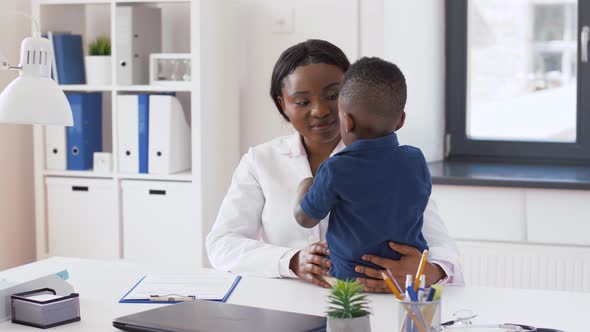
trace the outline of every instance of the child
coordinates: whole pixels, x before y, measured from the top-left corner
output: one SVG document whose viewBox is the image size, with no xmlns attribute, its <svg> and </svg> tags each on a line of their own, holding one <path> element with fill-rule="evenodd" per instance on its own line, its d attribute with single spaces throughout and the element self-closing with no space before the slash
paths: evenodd
<svg viewBox="0 0 590 332">
<path fill-rule="evenodd" d="M 353 64 L 345 74 L 338 99 L 341 137 L 346 148 L 325 161 L 320 167 L 315 178 L 304 179 L 299 186 L 294 216 L 301 226 L 309 228 L 315 226 L 330 213 L 330 221 L 326 236 L 332 264 L 330 275 L 341 280 L 354 279 L 365 276 L 353 271 L 356 264 L 380 268 L 360 259 L 365 253 L 398 260 L 401 256 L 387 246 L 390 241 L 415 246 L 420 252 L 428 247 L 422 234 L 423 214 L 431 192 L 431 179 L 424 156 L 418 148 L 399 145 L 395 131 L 399 130 L 404 124 L 407 89 L 404 76 L 397 66 L 381 59 L 364 57 Z"/>
</svg>

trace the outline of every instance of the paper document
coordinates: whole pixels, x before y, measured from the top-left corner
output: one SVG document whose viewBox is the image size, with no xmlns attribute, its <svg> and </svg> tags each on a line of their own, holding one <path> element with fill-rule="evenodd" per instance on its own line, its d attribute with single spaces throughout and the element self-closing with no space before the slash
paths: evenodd
<svg viewBox="0 0 590 332">
<path fill-rule="evenodd" d="M 63 295 L 43 294 L 39 294 L 41 295 L 27 296 L 23 296 L 31 300 L 42 302 L 52 300 L 65 297 Z"/>
<path fill-rule="evenodd" d="M 204 271 L 204 272 L 180 274 L 155 274 L 146 276 L 126 295 L 121 300 L 121 302 L 133 302 L 145 300 L 149 301 L 151 297 L 155 296 L 162 297 L 186 297 L 193 296 L 197 299 L 213 300 L 224 301 L 240 279 L 240 277 L 229 273 L 214 271 Z"/>
</svg>

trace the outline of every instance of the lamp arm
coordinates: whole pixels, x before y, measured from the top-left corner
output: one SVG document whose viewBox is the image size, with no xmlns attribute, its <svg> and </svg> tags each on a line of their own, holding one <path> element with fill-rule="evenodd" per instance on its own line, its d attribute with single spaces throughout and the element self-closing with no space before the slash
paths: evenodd
<svg viewBox="0 0 590 332">
<path fill-rule="evenodd" d="M 35 27 L 35 31 L 33 31 L 33 37 L 40 37 L 40 29 L 38 21 L 34 17 L 29 14 L 25 12 L 13 10 L 6 10 L 0 13 L 0 17 L 5 16 L 16 15 L 25 17 L 31 20 Z M 3 55 L 0 49 L 0 70 L 21 69 L 21 67 L 17 66 L 13 66 L 9 64 L 7 58 Z"/>
<path fill-rule="evenodd" d="M 9 64 L 7 59 L 2 53 L 0 49 L 0 70 L 19 70 L 23 68 L 20 66 L 13 66 Z"/>
<path fill-rule="evenodd" d="M 8 61 L 4 55 L 2 53 L 0 49 L 0 69 L 5 70 L 10 69 L 11 66 L 9 65 Z"/>
</svg>

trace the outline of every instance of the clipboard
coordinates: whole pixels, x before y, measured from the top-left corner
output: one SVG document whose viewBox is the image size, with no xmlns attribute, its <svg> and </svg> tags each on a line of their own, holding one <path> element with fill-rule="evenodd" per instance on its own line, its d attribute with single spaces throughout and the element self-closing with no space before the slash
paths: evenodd
<svg viewBox="0 0 590 332">
<path fill-rule="evenodd" d="M 197 285 L 201 281 L 206 282 L 204 275 L 190 274 L 145 275 L 119 300 L 119 303 L 177 303 L 195 299 L 212 301 L 217 302 L 226 302 L 229 297 L 241 279 L 241 276 L 235 276 L 228 273 L 216 272 L 205 272 L 204 274 L 208 273 L 218 281 L 222 278 L 225 278 L 223 285 L 216 285 L 217 291 L 217 296 L 208 296 L 202 295 L 208 291 L 198 290 L 194 291 L 193 294 L 188 294 L 187 291 L 176 291 L 172 294 L 167 290 L 160 291 L 160 289 L 153 288 L 146 290 L 141 290 L 137 288 L 146 285 L 150 280 L 159 279 L 163 281 L 169 281 L 171 285 L 161 284 L 167 289 L 175 287 L 177 283 L 185 283 L 185 288 L 207 288 L 207 285 Z M 129 298 L 133 293 L 149 291 L 150 295 L 143 296 L 140 298 Z M 220 291 L 223 287 L 223 292 Z"/>
</svg>

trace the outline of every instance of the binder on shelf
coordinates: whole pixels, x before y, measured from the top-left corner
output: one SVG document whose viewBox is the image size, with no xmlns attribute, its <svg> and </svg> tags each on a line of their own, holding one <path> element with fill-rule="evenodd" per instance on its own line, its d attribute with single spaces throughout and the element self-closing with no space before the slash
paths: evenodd
<svg viewBox="0 0 590 332">
<path fill-rule="evenodd" d="M 184 112 L 180 103 L 176 97 L 167 95 L 150 95 L 149 130 L 149 174 L 171 174 L 183 171 L 191 168 L 191 129 L 185 118 Z"/>
<path fill-rule="evenodd" d="M 46 163 L 45 168 L 48 170 L 67 170 L 66 129 L 62 126 L 45 126 L 45 161 Z"/>
<path fill-rule="evenodd" d="M 126 85 L 149 84 L 149 57 L 151 53 L 157 53 L 161 52 L 161 11 L 159 8 L 143 6 L 117 6 L 116 11 L 117 28 L 116 35 L 117 59 L 117 84 L 122 85 Z"/>
<path fill-rule="evenodd" d="M 92 169 L 93 165 L 93 153 L 102 151 L 102 94 L 98 92 L 93 93 L 71 93 L 65 94 L 68 100 L 72 109 L 74 125 L 66 129 L 67 135 L 66 139 L 67 143 L 67 170 L 83 170 Z"/>
<path fill-rule="evenodd" d="M 57 76 L 59 84 L 86 84 L 83 50 L 81 35 L 64 33 L 52 33 L 51 36 L 53 42 Z"/>
<path fill-rule="evenodd" d="M 47 33 L 43 34 L 42 33 L 42 37 L 46 38 L 50 41 L 51 45 L 51 54 L 53 54 L 53 56 L 51 56 L 52 61 L 51 66 L 51 77 L 58 85 L 59 83 L 59 78 L 57 74 L 57 67 L 56 63 L 55 50 L 53 36 L 54 32 L 52 31 L 48 31 Z M 60 32 L 58 33 L 65 34 L 70 34 L 70 32 Z"/>
<path fill-rule="evenodd" d="M 139 110 L 139 103 L 137 95 L 117 95 L 117 102 L 118 136 L 118 150 L 119 172 L 124 173 L 137 173 L 139 169 Z"/>
<path fill-rule="evenodd" d="M 149 160 L 148 161 L 149 153 L 148 149 L 149 145 L 149 94 L 139 94 L 138 97 L 138 134 L 139 148 L 138 152 L 139 162 L 139 173 L 147 174 L 148 170 Z"/>
</svg>

